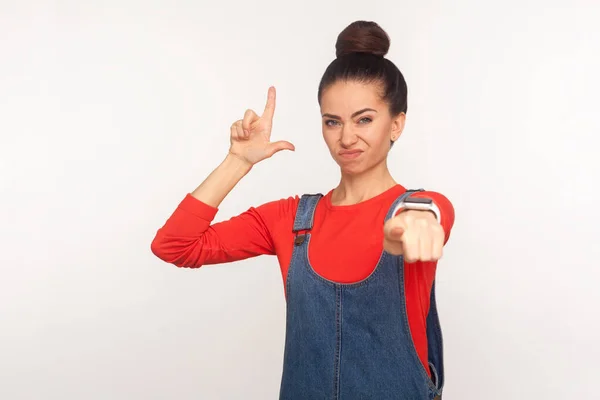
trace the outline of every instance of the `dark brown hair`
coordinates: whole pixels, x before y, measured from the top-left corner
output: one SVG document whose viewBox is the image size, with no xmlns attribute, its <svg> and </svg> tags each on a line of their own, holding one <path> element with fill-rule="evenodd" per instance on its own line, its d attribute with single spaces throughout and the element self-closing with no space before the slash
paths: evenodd
<svg viewBox="0 0 600 400">
<path fill-rule="evenodd" d="M 385 58 L 390 46 L 390 40 L 388 35 L 377 23 L 369 21 L 355 21 L 345 28 L 338 36 L 336 44 L 336 59 L 329 64 L 320 82 L 318 92 L 318 100 L 320 104 L 322 94 L 325 89 L 339 80 L 354 81 L 379 84 L 382 90 L 382 97 L 389 105 L 390 115 L 395 116 L 402 112 L 407 113 L 407 86 L 403 75 L 393 62 Z"/>
</svg>

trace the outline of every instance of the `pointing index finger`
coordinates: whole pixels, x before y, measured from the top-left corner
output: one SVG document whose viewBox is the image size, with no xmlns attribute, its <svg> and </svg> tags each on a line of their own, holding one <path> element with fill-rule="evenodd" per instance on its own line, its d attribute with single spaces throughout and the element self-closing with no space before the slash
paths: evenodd
<svg viewBox="0 0 600 400">
<path fill-rule="evenodd" d="M 263 117 L 267 118 L 268 120 L 272 120 L 275 111 L 276 99 L 276 92 L 275 87 L 271 86 L 268 91 L 267 101 L 263 115 Z"/>
</svg>

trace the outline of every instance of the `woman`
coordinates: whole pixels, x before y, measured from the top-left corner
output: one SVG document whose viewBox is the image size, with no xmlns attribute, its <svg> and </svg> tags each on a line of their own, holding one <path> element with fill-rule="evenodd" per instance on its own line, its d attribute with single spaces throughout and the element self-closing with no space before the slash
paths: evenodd
<svg viewBox="0 0 600 400">
<path fill-rule="evenodd" d="M 294 150 L 294 146 L 287 141 L 270 142 L 275 103 L 275 89 L 270 87 L 265 109 L 261 117 L 250 110 L 231 126 L 231 147 L 225 159 L 196 190 L 186 196 L 153 240 L 152 250 L 159 258 L 180 267 L 196 268 L 203 265 L 225 263 L 265 254 L 277 255 L 284 281 L 287 306 L 285 354 L 280 399 L 411 399 L 432 399 L 441 394 L 444 379 L 441 338 L 434 293 L 436 265 L 454 222 L 454 210 L 447 198 L 436 192 L 408 191 L 394 181 L 387 167 L 388 152 L 403 131 L 407 107 L 407 87 L 403 76 L 394 64 L 384 57 L 389 48 L 389 39 L 386 33 L 374 22 L 356 21 L 341 32 L 336 43 L 337 57 L 327 68 L 318 89 L 318 99 L 321 107 L 323 137 L 341 172 L 340 184 L 327 194 L 297 196 L 261 205 L 223 222 L 211 224 L 222 200 L 255 164 L 282 150 Z"/>
</svg>

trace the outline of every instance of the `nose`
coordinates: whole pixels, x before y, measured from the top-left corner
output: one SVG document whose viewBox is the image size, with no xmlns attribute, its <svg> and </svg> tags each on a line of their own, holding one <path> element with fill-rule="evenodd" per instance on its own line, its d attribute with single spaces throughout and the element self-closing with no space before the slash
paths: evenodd
<svg viewBox="0 0 600 400">
<path fill-rule="evenodd" d="M 345 124 L 341 131 L 340 144 L 341 142 L 342 147 L 347 148 L 349 148 L 353 146 L 358 141 L 358 137 L 357 136 L 351 127 L 347 127 L 349 126 Z"/>
</svg>

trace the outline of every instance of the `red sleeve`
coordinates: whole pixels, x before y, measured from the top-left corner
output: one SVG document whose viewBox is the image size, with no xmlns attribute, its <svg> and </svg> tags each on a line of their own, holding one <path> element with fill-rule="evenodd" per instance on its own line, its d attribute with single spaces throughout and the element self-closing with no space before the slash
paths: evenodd
<svg viewBox="0 0 600 400">
<path fill-rule="evenodd" d="M 224 263 L 241 260 L 260 255 L 275 255 L 275 249 L 269 225 L 272 221 L 279 221 L 280 213 L 287 208 L 280 205 L 284 200 L 268 203 L 256 208 L 252 208 L 226 221 L 211 224 L 219 210 L 200 201 L 188 194 L 181 202 L 171 216 L 157 232 L 151 246 L 152 253 L 162 260 L 180 267 L 197 268 L 203 265 Z"/>
<path fill-rule="evenodd" d="M 440 222 L 445 232 L 445 239 L 444 244 L 448 241 L 455 219 L 455 213 L 454 208 L 451 202 L 443 195 L 441 193 L 429 191 L 425 191 L 419 192 L 410 196 L 417 197 L 422 197 L 432 199 L 440 211 Z"/>
</svg>

